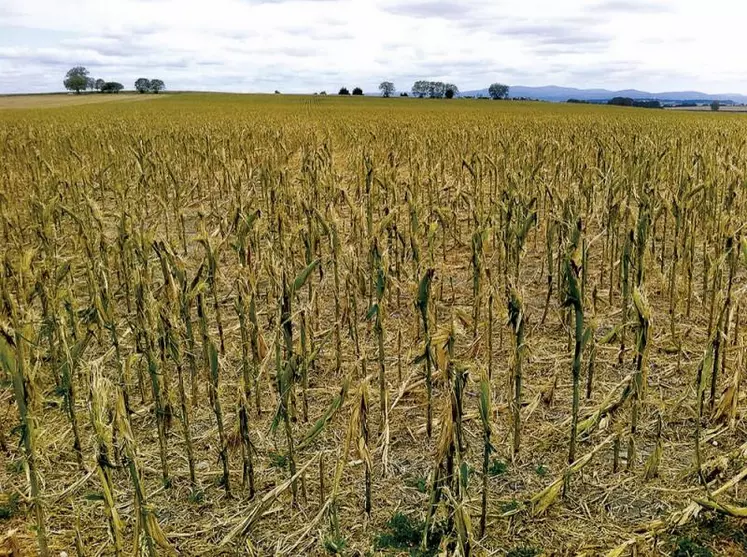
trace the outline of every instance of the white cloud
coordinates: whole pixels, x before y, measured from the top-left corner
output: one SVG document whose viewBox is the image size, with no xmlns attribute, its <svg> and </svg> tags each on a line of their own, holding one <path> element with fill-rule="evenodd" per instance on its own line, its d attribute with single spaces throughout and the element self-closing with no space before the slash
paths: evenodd
<svg viewBox="0 0 747 557">
<path fill-rule="evenodd" d="M 441 79 L 458 84 L 462 90 L 484 87 L 495 79 L 517 85 L 549 85 L 667 90 L 687 88 L 718 92 L 746 92 L 747 71 L 741 63 L 741 27 L 747 13 L 747 6 L 727 0 L 714 0 L 708 6 L 697 0 L 659 1 L 625 0 L 461 0 L 68 0 L 0 0 L 0 92 L 59 91 L 65 70 L 76 64 L 86 65 L 94 75 L 131 84 L 138 76 L 161 77 L 171 89 L 304 92 L 358 85 L 371 92 L 384 79 L 392 80 L 404 91 L 417 79 Z"/>
</svg>

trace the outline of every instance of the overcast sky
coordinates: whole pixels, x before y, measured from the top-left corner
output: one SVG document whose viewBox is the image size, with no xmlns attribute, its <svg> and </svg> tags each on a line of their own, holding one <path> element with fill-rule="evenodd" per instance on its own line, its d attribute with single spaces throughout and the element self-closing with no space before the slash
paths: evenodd
<svg viewBox="0 0 747 557">
<path fill-rule="evenodd" d="M 455 82 L 462 91 L 482 88 L 497 80 L 513 85 L 549 85 L 643 89 L 654 91 L 693 89 L 713 93 L 747 93 L 747 58 L 744 53 L 744 26 L 747 19 L 747 3 L 735 0 L 367 0 L 0 0 L 0 93 L 60 91 L 65 70 L 74 65 L 85 65 L 94 77 L 123 82 L 128 89 L 139 76 L 162 78 L 170 89 L 213 90 L 244 92 L 308 92 L 358 86 L 372 92 L 382 80 L 392 80 L 399 90 L 409 90 L 416 78 Z"/>
</svg>

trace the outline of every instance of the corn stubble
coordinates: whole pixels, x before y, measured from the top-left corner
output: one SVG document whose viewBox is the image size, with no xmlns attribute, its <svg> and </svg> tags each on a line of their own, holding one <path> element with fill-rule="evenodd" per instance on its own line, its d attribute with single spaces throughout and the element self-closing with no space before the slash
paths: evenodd
<svg viewBox="0 0 747 557">
<path fill-rule="evenodd" d="M 0 243 L 0 404 L 0 447 L 9 464 L 0 471 L 0 510 L 19 518 L 12 543 L 44 556 L 72 547 L 88 554 L 209 554 L 218 547 L 260 555 L 385 550 L 378 535 L 397 512 L 416 524 L 404 549 L 469 556 L 521 545 L 560 551 L 615 555 L 649 546 L 667 529 L 691 521 L 701 509 L 737 519 L 746 515 L 735 489 L 743 479 L 746 351 L 743 332 L 747 269 L 744 122 L 687 114 L 461 101 L 457 111 L 452 104 L 291 97 L 173 96 L 152 113 L 147 102 L 89 107 L 85 114 L 68 109 L 0 114 Z M 645 502 L 653 489 L 668 505 L 642 509 L 657 520 L 637 525 L 618 518 L 629 510 L 627 486 Z M 23 504 L 5 509 L 16 492 Z M 585 515 L 601 526 L 589 533 Z"/>
</svg>

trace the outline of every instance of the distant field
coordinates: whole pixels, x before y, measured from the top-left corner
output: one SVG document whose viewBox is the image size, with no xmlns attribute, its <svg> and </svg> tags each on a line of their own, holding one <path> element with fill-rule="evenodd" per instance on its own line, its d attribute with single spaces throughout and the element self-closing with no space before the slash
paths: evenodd
<svg viewBox="0 0 747 557">
<path fill-rule="evenodd" d="M 136 93 L 130 94 L 88 94 L 78 95 L 62 93 L 63 94 L 41 95 L 26 95 L 0 96 L 0 109 L 52 108 L 79 105 L 104 103 L 118 101 L 136 101 L 151 100 L 157 98 L 162 98 L 167 95 L 141 95 Z"/>
<path fill-rule="evenodd" d="M 1 98 L 0 123 L 0 556 L 17 555 L 83 555 L 329 555 L 497 557 L 747 555 L 747 516 L 747 253 L 746 118 L 711 114 L 558 103 L 277 95 L 171 93 L 159 102 L 112 102 L 161 98 L 150 95 L 60 95 Z"/>
<path fill-rule="evenodd" d="M 687 111 L 694 112 L 710 112 L 711 110 L 710 106 L 697 106 L 693 107 L 666 107 L 667 110 Z M 723 106 L 719 108 L 719 112 L 726 112 L 743 113 L 747 112 L 747 107 L 743 106 Z"/>
</svg>

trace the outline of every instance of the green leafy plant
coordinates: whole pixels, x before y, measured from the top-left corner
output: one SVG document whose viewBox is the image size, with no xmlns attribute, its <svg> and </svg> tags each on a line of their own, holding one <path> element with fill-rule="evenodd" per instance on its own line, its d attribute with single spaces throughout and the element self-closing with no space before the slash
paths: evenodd
<svg viewBox="0 0 747 557">
<path fill-rule="evenodd" d="M 6 495 L 7 494 L 0 495 L 0 519 L 6 520 L 14 517 L 18 511 L 18 495 L 15 493 L 11 493 Z"/>
<path fill-rule="evenodd" d="M 409 487 L 416 489 L 421 493 L 427 493 L 427 478 L 423 477 L 417 477 L 415 478 L 410 478 L 405 480 L 405 484 Z"/>
<path fill-rule="evenodd" d="M 288 464 L 288 456 L 277 452 L 270 452 L 268 456 L 269 456 L 271 466 L 279 469 L 283 469 L 287 468 Z"/>
<path fill-rule="evenodd" d="M 390 549 L 404 551 L 415 557 L 424 557 L 434 555 L 444 534 L 445 525 L 436 524 L 429 533 L 427 546 L 423 551 L 421 544 L 425 522 L 414 519 L 397 511 L 387 523 L 388 532 L 380 534 L 375 545 L 376 549 L 383 550 Z"/>
<path fill-rule="evenodd" d="M 506 473 L 508 469 L 508 467 L 506 463 L 498 459 L 493 459 L 489 468 L 488 472 L 490 476 L 498 476 L 502 475 Z"/>
<path fill-rule="evenodd" d="M 673 557 L 712 557 L 713 555 L 712 551 L 708 548 L 700 544 L 696 541 L 687 537 L 685 538 L 680 538 L 674 551 L 672 554 Z"/>
<path fill-rule="evenodd" d="M 520 505 L 518 501 L 512 499 L 512 501 L 500 503 L 500 509 L 503 514 L 509 513 L 518 509 Z"/>
</svg>

